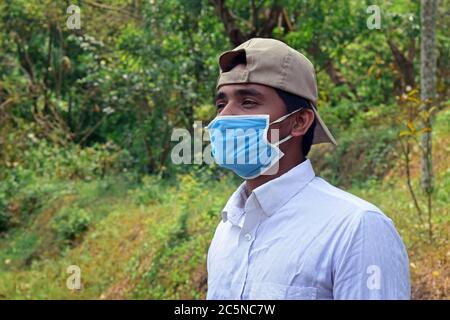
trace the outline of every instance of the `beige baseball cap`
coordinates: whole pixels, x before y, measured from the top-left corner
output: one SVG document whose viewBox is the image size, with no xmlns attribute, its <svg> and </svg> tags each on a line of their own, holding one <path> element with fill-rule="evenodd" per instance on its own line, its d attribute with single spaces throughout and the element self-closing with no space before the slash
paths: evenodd
<svg viewBox="0 0 450 320">
<path fill-rule="evenodd" d="M 280 89 L 307 99 L 312 102 L 312 109 L 315 113 L 316 123 L 313 140 L 312 144 L 325 143 L 331 143 L 337 145 L 336 141 L 322 120 L 317 110 L 318 93 L 315 72 L 313 64 L 302 54 L 282 42 L 278 40 L 267 38 L 252 38 L 232 50 L 222 53 L 219 58 L 220 74 L 218 79 L 216 88 L 226 84 L 249 83 L 254 83 L 261 84 Z M 245 54 L 245 67 L 235 67 L 237 58 L 242 58 Z"/>
</svg>

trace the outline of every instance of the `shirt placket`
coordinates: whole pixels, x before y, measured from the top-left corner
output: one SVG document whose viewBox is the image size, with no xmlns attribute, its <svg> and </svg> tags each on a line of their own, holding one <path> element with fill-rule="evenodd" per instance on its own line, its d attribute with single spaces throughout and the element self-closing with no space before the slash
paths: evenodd
<svg viewBox="0 0 450 320">
<path fill-rule="evenodd" d="M 245 218 L 244 223 L 239 234 L 238 241 L 238 249 L 240 252 L 239 256 L 243 258 L 240 264 L 240 269 L 238 273 L 240 276 L 239 282 L 238 280 L 239 286 L 235 289 L 237 290 L 236 295 L 237 299 L 242 299 L 248 275 L 249 267 L 251 262 L 249 258 L 255 238 L 257 229 L 259 225 L 261 219 L 259 206 L 255 202 L 254 195 L 251 195 L 245 207 Z"/>
</svg>

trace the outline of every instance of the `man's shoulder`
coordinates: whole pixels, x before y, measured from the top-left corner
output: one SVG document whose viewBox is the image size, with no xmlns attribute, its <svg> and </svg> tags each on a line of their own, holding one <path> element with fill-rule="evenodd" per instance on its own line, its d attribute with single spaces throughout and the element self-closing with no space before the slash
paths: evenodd
<svg viewBox="0 0 450 320">
<path fill-rule="evenodd" d="M 340 242 L 339 246 L 344 249 L 352 243 L 359 243 L 360 239 L 364 239 L 365 243 L 370 242 L 376 238 L 379 245 L 381 240 L 385 244 L 403 250 L 403 244 L 392 219 L 387 216 L 382 210 L 375 205 L 353 194 L 332 185 L 320 177 L 315 177 L 305 192 L 310 194 L 307 196 L 315 195 L 314 201 L 311 205 L 312 214 L 321 218 L 314 219 L 316 223 L 320 220 L 331 230 L 332 235 L 339 235 Z M 378 241 L 381 237 L 383 239 Z"/>
<path fill-rule="evenodd" d="M 316 177 L 308 184 L 308 188 L 305 188 L 304 193 L 309 199 L 312 199 L 311 204 L 313 206 L 319 211 L 328 212 L 343 217 L 357 220 L 362 218 L 364 214 L 371 213 L 390 220 L 382 211 L 381 209 L 374 204 L 359 197 L 349 192 L 335 186 L 320 177 Z"/>
</svg>

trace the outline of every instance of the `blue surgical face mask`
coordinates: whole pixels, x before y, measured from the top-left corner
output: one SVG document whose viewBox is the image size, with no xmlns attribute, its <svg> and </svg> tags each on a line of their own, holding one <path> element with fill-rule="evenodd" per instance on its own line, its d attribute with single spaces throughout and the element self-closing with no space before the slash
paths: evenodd
<svg viewBox="0 0 450 320">
<path fill-rule="evenodd" d="M 299 111 L 303 108 L 301 108 L 270 123 L 269 122 L 269 115 L 248 115 L 226 116 L 217 116 L 207 127 L 210 137 L 212 154 L 216 163 L 222 167 L 230 169 L 244 179 L 251 179 L 259 176 L 265 173 L 276 164 L 285 155 L 277 146 L 293 137 L 290 135 L 275 143 L 270 143 L 267 139 L 267 134 L 270 124 L 279 123 L 294 113 Z"/>
</svg>

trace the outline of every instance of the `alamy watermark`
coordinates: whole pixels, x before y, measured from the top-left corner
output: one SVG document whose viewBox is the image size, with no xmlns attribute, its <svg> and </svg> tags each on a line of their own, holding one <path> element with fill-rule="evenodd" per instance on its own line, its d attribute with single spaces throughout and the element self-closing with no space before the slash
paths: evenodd
<svg viewBox="0 0 450 320">
<path fill-rule="evenodd" d="M 367 279 L 367 288 L 370 290 L 379 290 L 381 287 L 381 269 L 379 266 L 375 265 L 369 265 L 366 270 L 366 273 L 369 275 Z"/>
<path fill-rule="evenodd" d="M 75 5 L 71 5 L 67 7 L 66 13 L 70 15 L 66 21 L 66 25 L 69 30 L 80 30 L 81 28 L 81 10 L 79 6 Z"/>
<path fill-rule="evenodd" d="M 67 267 L 66 272 L 71 275 L 67 278 L 66 283 L 66 287 L 70 290 L 74 291 L 77 290 L 81 290 L 81 269 L 79 266 L 75 265 L 71 265 Z"/>
<path fill-rule="evenodd" d="M 171 159 L 172 163 L 177 165 L 184 164 L 211 164 L 215 162 L 219 164 L 253 164 L 270 162 L 270 156 L 273 151 L 273 144 L 279 141 L 279 129 L 273 129 L 269 130 L 271 142 L 265 140 L 266 131 L 262 129 L 240 129 L 226 130 L 224 133 L 219 130 L 215 131 L 212 139 L 217 139 L 213 148 L 210 142 L 210 133 L 206 130 L 204 130 L 201 121 L 195 121 L 193 127 L 193 135 L 188 129 L 182 128 L 177 128 L 173 129 L 171 137 L 171 142 L 177 142 L 171 152 Z M 256 148 L 249 148 L 249 144 L 257 144 Z"/>
<path fill-rule="evenodd" d="M 379 6 L 377 5 L 371 5 L 367 7 L 366 12 L 370 14 L 366 21 L 367 28 L 370 30 L 377 29 L 381 29 L 381 10 Z"/>
</svg>

